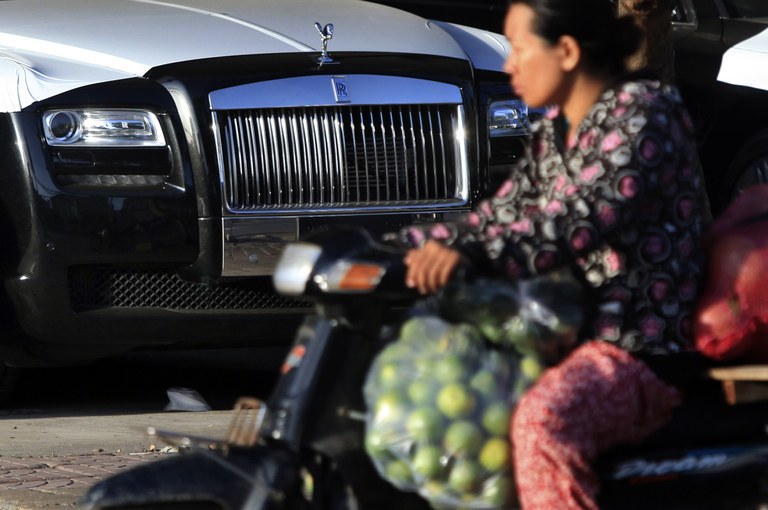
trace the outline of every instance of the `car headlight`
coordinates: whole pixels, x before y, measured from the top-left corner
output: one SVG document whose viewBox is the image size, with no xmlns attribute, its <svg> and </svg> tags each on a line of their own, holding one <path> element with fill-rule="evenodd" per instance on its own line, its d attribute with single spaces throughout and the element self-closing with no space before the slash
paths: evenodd
<svg viewBox="0 0 768 510">
<path fill-rule="evenodd" d="M 119 109 L 57 109 L 44 112 L 42 119 L 45 138 L 49 146 L 123 147 L 151 147 L 164 146 L 166 143 L 158 117 L 152 112 L 141 110 Z"/>
<path fill-rule="evenodd" d="M 528 107 L 522 101 L 515 99 L 504 100 L 491 102 L 488 111 L 488 124 L 489 134 L 490 138 L 527 135 L 530 130 L 530 125 Z"/>
</svg>

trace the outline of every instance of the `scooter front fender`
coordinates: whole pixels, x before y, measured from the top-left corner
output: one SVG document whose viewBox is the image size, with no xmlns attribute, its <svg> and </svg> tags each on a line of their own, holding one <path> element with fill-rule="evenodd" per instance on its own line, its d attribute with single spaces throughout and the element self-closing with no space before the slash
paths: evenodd
<svg viewBox="0 0 768 510">
<path fill-rule="evenodd" d="M 302 508 L 300 471 L 298 460 L 293 453 L 264 446 L 257 446 L 248 448 L 231 448 L 226 451 L 195 450 L 132 468 L 103 480 L 92 487 L 86 494 L 80 503 L 83 508 L 91 510 L 126 507 L 137 508 L 159 504 L 210 503 L 212 508 L 220 508 L 224 510 L 290 510 Z"/>
</svg>

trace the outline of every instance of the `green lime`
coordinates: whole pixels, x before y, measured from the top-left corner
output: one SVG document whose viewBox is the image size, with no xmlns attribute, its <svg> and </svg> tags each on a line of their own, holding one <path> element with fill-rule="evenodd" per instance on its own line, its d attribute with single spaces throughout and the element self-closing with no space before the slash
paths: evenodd
<svg viewBox="0 0 768 510">
<path fill-rule="evenodd" d="M 414 474 L 427 480 L 432 480 L 437 479 L 443 469 L 442 458 L 442 449 L 434 445 L 427 445 L 417 449 L 412 459 L 411 466 Z"/>
<path fill-rule="evenodd" d="M 387 449 L 387 445 L 384 434 L 377 430 L 367 430 L 365 436 L 365 441 L 364 443 L 366 452 L 372 456 L 376 456 Z"/>
<path fill-rule="evenodd" d="M 389 363 L 396 363 L 408 356 L 408 348 L 399 342 L 389 344 L 381 350 L 377 357 L 377 362 L 383 365 Z"/>
<path fill-rule="evenodd" d="M 412 353 L 411 358 L 407 361 L 412 365 L 413 370 L 410 376 L 411 380 L 417 380 L 426 377 L 432 377 L 433 368 L 435 363 L 435 356 L 433 353 L 419 354 Z"/>
<path fill-rule="evenodd" d="M 519 316 L 515 316 L 504 323 L 504 333 L 503 340 L 506 345 L 513 346 L 519 352 L 524 355 L 535 353 L 534 336 L 530 323 L 526 320 Z"/>
<path fill-rule="evenodd" d="M 391 424 L 401 421 L 405 416 L 408 405 L 406 397 L 400 391 L 388 391 L 383 393 L 376 399 L 374 408 L 373 423 L 374 427 L 384 424 Z"/>
<path fill-rule="evenodd" d="M 488 405 L 484 410 L 482 416 L 482 423 L 485 430 L 493 436 L 506 437 L 508 433 L 510 424 L 510 418 L 511 414 L 509 406 L 504 402 L 495 402 Z"/>
<path fill-rule="evenodd" d="M 438 408 L 443 414 L 452 419 L 460 418 L 470 415 L 476 407 L 476 400 L 473 394 L 463 384 L 457 383 L 453 383 L 445 386 L 438 392 L 436 401 Z"/>
<path fill-rule="evenodd" d="M 406 418 L 405 427 L 410 436 L 417 441 L 436 441 L 441 437 L 443 430 L 443 418 L 437 410 L 429 407 L 421 407 L 410 412 Z"/>
<path fill-rule="evenodd" d="M 435 396 L 436 388 L 429 382 L 422 379 L 417 379 L 409 384 L 407 388 L 407 394 L 411 402 L 416 405 L 420 405 L 432 403 Z"/>
<path fill-rule="evenodd" d="M 407 463 L 401 460 L 395 460 L 388 463 L 385 470 L 386 478 L 395 485 L 400 488 L 410 488 L 414 482 L 411 470 Z"/>
<path fill-rule="evenodd" d="M 399 338 L 404 342 L 424 346 L 429 340 L 439 338 L 449 329 L 450 325 L 441 319 L 435 317 L 428 316 L 424 317 L 414 317 L 409 319 L 401 326 Z"/>
<path fill-rule="evenodd" d="M 479 324 L 479 328 L 483 335 L 490 341 L 494 343 L 500 343 L 504 332 L 496 320 L 489 318 L 489 319 Z"/>
<path fill-rule="evenodd" d="M 479 393 L 483 398 L 487 399 L 499 391 L 498 389 L 494 375 L 490 370 L 485 369 L 481 369 L 474 375 L 470 381 L 470 387 Z"/>
<path fill-rule="evenodd" d="M 435 480 L 427 480 L 421 484 L 420 491 L 430 502 L 433 508 L 437 509 L 440 508 L 434 501 L 444 499 L 449 493 L 449 491 L 445 484 L 441 481 Z M 454 509 L 450 505 L 448 508 Z"/>
<path fill-rule="evenodd" d="M 499 438 L 490 438 L 483 446 L 480 452 L 479 459 L 480 463 L 485 470 L 492 472 L 500 472 L 504 471 L 508 468 L 509 460 L 509 452 L 510 446 L 507 440 Z"/>
<path fill-rule="evenodd" d="M 445 449 L 449 455 L 459 457 L 476 455 L 479 452 L 484 440 L 484 436 L 482 430 L 473 422 L 466 420 L 452 422 L 446 431 L 443 441 Z"/>
<path fill-rule="evenodd" d="M 463 379 L 466 375 L 466 370 L 463 361 L 460 356 L 453 354 L 446 354 L 440 359 L 434 362 L 431 368 L 434 376 L 440 383 L 447 384 L 457 382 Z"/>
<path fill-rule="evenodd" d="M 395 459 L 395 455 L 391 451 L 389 442 L 387 439 L 386 435 L 376 430 L 370 430 L 366 432 L 364 444 L 366 452 L 377 466 L 383 466 Z"/>
<path fill-rule="evenodd" d="M 544 371 L 544 366 L 535 357 L 531 356 L 524 356 L 520 362 L 520 369 L 523 375 L 524 375 L 529 379 L 535 381 L 541 376 Z"/>
<path fill-rule="evenodd" d="M 378 372 L 380 387 L 386 390 L 397 387 L 402 381 L 402 375 L 398 364 L 394 362 L 388 362 L 381 365 Z"/>
<path fill-rule="evenodd" d="M 448 479 L 448 486 L 452 489 L 461 494 L 466 494 L 474 492 L 479 487 L 481 480 L 481 475 L 482 471 L 479 465 L 475 461 L 467 459 L 459 459 L 453 466 L 450 471 Z"/>
<path fill-rule="evenodd" d="M 468 360 L 476 356 L 481 340 L 481 336 L 478 330 L 474 327 L 470 325 L 461 323 L 453 326 L 441 337 L 438 343 L 438 351 L 450 353 L 457 355 Z"/>
<path fill-rule="evenodd" d="M 504 475 L 498 475 L 489 478 L 484 481 L 481 493 L 481 500 L 493 507 L 506 507 L 505 504 L 510 498 L 511 483 L 509 477 Z"/>
</svg>

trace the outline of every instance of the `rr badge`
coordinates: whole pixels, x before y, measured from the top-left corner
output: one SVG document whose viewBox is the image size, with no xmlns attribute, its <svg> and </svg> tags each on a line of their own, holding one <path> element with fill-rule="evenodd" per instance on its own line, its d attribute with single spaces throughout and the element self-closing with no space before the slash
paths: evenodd
<svg viewBox="0 0 768 510">
<path fill-rule="evenodd" d="M 338 103 L 347 103 L 351 102 L 350 92 L 348 86 L 347 82 L 346 77 L 340 76 L 335 76 L 331 78 L 334 93 L 335 101 Z"/>
</svg>

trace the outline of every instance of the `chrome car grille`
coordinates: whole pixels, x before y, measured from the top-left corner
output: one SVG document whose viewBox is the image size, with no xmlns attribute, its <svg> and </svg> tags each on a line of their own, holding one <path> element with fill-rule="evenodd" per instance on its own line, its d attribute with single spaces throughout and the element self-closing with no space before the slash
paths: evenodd
<svg viewBox="0 0 768 510">
<path fill-rule="evenodd" d="M 389 207 L 416 205 L 453 205 L 466 201 L 464 119 L 462 106 L 454 104 L 395 105 L 351 105 L 222 110 L 213 112 L 218 131 L 219 156 L 226 207 L 231 212 L 362 207 Z"/>
</svg>

